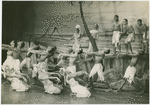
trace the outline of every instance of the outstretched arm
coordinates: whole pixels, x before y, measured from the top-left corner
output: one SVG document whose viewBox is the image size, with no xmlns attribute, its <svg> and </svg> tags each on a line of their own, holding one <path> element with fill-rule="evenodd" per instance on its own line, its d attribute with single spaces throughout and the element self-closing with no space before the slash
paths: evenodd
<svg viewBox="0 0 150 105">
<path fill-rule="evenodd" d="M 48 55 L 47 54 L 45 51 L 41 50 L 30 50 L 29 52 L 36 54 L 44 55 Z"/>
<path fill-rule="evenodd" d="M 128 56 L 135 57 L 139 56 L 139 54 L 128 54 Z"/>
<path fill-rule="evenodd" d="M 3 44 L 2 43 L 2 48 L 6 50 L 17 51 L 17 49 L 9 45 Z"/>
<path fill-rule="evenodd" d="M 77 55 L 76 54 L 72 54 L 63 53 L 59 54 L 59 56 L 72 57 L 77 57 Z"/>
<path fill-rule="evenodd" d="M 87 73 L 84 71 L 77 71 L 79 72 L 69 74 L 68 77 L 69 81 L 71 78 L 74 78 L 78 76 L 80 76 Z"/>
</svg>

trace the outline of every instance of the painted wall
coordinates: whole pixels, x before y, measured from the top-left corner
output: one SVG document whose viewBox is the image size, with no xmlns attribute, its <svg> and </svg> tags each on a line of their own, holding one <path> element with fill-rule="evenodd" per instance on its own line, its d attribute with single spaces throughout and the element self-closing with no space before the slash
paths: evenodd
<svg viewBox="0 0 150 105">
<path fill-rule="evenodd" d="M 66 2 L 58 1 L 49 1 L 51 2 L 46 1 L 42 2 L 38 1 L 34 2 L 33 3 L 32 1 L 33 5 L 31 5 L 33 9 L 31 11 L 31 8 L 26 8 L 25 12 L 28 23 L 27 29 L 23 32 L 25 33 L 38 34 L 42 34 L 46 28 L 50 25 L 51 30 L 48 32 L 51 33 L 54 26 L 58 27 L 60 33 L 72 33 L 74 32 L 74 28 L 76 24 L 80 24 L 83 32 L 84 30 L 82 22 L 80 15 L 79 6 L 78 2 L 77 2 L 72 6 Z M 83 9 L 85 18 L 89 28 L 91 29 L 94 24 L 98 23 L 100 27 L 99 31 L 110 30 L 111 26 L 112 26 L 113 16 L 117 14 L 120 18 L 120 22 L 121 22 L 123 18 L 127 18 L 129 20 L 129 24 L 133 25 L 135 29 L 137 34 L 139 33 L 138 28 L 137 26 L 136 28 L 136 20 L 140 18 L 147 26 L 149 23 L 149 2 L 147 1 L 126 1 L 116 2 L 108 1 L 110 2 L 104 1 L 96 1 L 92 2 L 90 1 L 86 1 L 83 5 Z M 49 21 L 48 23 L 46 20 L 47 18 Z"/>
</svg>

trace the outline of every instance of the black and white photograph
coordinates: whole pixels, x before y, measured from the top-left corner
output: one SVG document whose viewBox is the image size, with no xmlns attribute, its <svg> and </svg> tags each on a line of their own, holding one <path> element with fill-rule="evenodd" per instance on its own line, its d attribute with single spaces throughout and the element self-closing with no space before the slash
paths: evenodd
<svg viewBox="0 0 150 105">
<path fill-rule="evenodd" d="M 31 1 L 11 0 L 1 1 L 1 104 L 149 104 L 149 1 L 95 1 L 91 0 L 77 1 L 69 1 L 71 0 L 61 1 L 56 0 L 52 1 L 48 0 L 42 1 L 35 0 Z"/>
</svg>

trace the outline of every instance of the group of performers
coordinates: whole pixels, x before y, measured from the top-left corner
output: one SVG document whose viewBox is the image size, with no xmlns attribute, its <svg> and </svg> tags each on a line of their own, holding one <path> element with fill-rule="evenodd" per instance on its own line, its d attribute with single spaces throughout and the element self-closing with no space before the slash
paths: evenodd
<svg viewBox="0 0 150 105">
<path fill-rule="evenodd" d="M 72 92 L 77 97 L 89 97 L 91 96 L 90 89 L 94 88 L 92 78 L 97 72 L 98 76 L 98 77 L 97 81 L 103 83 L 108 86 L 108 89 L 112 90 L 112 88 L 111 88 L 113 84 L 109 84 L 105 79 L 103 74 L 104 68 L 102 63 L 104 58 L 105 58 L 105 55 L 110 53 L 110 49 L 106 48 L 105 48 L 101 51 L 93 52 L 93 48 L 91 43 L 89 41 L 89 48 L 87 52 L 83 52 L 83 51 L 80 46 L 80 39 L 81 29 L 80 25 L 76 25 L 76 30 L 73 36 L 70 40 L 74 38 L 74 43 L 72 49 L 68 49 L 67 53 L 60 53 L 57 58 L 59 60 L 56 65 L 50 58 L 54 56 L 57 52 L 57 48 L 56 46 L 52 46 L 46 47 L 41 45 L 36 41 L 32 42 L 33 46 L 28 49 L 22 49 L 25 45 L 23 41 L 17 41 L 13 40 L 10 44 L 11 45 L 2 44 L 2 49 L 4 50 L 8 50 L 7 54 L 7 58 L 3 64 L 2 67 L 2 73 L 4 78 L 5 78 L 12 83 L 11 84 L 12 90 L 21 91 L 26 91 L 31 88 L 30 79 L 29 73 L 30 74 L 31 74 L 35 81 L 34 80 L 35 83 L 37 78 L 43 85 L 46 93 L 53 94 L 59 94 L 63 88 L 64 85 L 69 84 Z M 116 53 L 116 48 L 118 45 L 119 51 L 120 52 L 121 52 L 120 41 L 121 35 L 124 34 L 128 34 L 128 35 L 125 41 L 126 50 L 128 55 L 132 57 L 130 64 L 127 68 L 123 79 L 125 83 L 116 91 L 120 91 L 124 85 L 127 81 L 131 84 L 133 83 L 136 70 L 135 66 L 140 55 L 144 54 L 144 52 L 147 52 L 147 49 L 143 50 L 138 50 L 138 53 L 134 54 L 133 53 L 131 45 L 131 42 L 135 40 L 134 36 L 136 35 L 132 26 L 128 26 L 128 20 L 124 18 L 123 25 L 119 24 L 119 19 L 118 15 L 115 15 L 114 18 L 115 23 L 113 25 L 113 32 L 112 43 L 114 47 L 114 56 Z M 76 64 L 90 61 L 94 60 L 95 64 L 89 74 L 85 71 L 81 69 L 82 70 L 77 70 L 76 68 Z M 98 39 L 98 31 L 99 27 L 96 23 L 96 25 L 94 25 L 94 29 L 90 31 L 91 34 L 95 41 L 96 40 Z M 31 58 L 33 55 L 37 55 L 37 61 L 35 64 L 31 64 Z M 143 36 L 143 46 L 147 46 L 144 42 L 144 40 L 147 44 L 147 36 L 146 31 L 143 32 L 145 32 Z M 24 60 L 23 59 L 20 63 L 21 52 L 26 52 L 26 56 Z M 138 22 L 139 27 L 143 28 L 146 30 L 145 28 L 146 26 L 142 24 L 142 20 L 139 19 Z M 28 73 L 23 73 L 23 67 L 26 66 Z M 128 47 L 130 48 L 131 52 L 131 54 L 128 53 Z M 66 67 L 67 60 L 69 60 L 69 63 Z M 90 84 L 89 85 L 88 80 L 90 80 Z M 52 68 L 53 70 L 49 69 Z"/>
</svg>

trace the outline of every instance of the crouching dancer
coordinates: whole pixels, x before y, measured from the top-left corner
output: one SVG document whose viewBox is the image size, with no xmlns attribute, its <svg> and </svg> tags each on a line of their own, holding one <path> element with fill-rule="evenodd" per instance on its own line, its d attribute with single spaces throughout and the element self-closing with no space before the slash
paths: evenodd
<svg viewBox="0 0 150 105">
<path fill-rule="evenodd" d="M 122 84 L 116 92 L 121 91 L 123 87 L 126 83 L 127 82 L 129 82 L 131 86 L 132 85 L 134 84 L 134 78 L 136 71 L 135 65 L 137 64 L 139 57 L 140 54 L 141 56 L 144 52 L 144 50 L 138 50 L 138 53 L 136 54 L 129 54 L 127 55 L 132 57 L 130 64 L 127 68 L 124 75 L 123 79 L 116 82 L 115 83 L 111 83 L 110 86 L 111 88 L 116 86 L 116 83 L 117 83 L 123 80 L 123 83 L 120 84 Z"/>
<path fill-rule="evenodd" d="M 38 79 L 43 83 L 44 87 L 46 93 L 55 94 L 59 94 L 61 91 L 61 87 L 57 86 L 54 86 L 53 82 L 48 79 L 57 79 L 58 82 L 60 82 L 60 79 L 57 77 L 50 77 L 48 72 L 47 71 L 47 67 L 45 63 L 46 63 L 45 60 L 50 57 L 53 56 L 54 53 L 56 49 L 55 47 L 51 48 L 52 47 L 49 47 L 45 50 L 47 51 L 39 50 L 30 50 L 31 53 L 36 53 L 41 55 L 40 60 L 39 58 L 39 62 L 36 66 L 35 64 L 34 67 L 33 74 L 35 74 L 36 71 L 38 74 Z M 32 76 L 34 77 L 36 75 Z"/>
<path fill-rule="evenodd" d="M 9 67 L 7 68 L 6 66 L 5 73 L 6 77 L 10 79 L 9 80 L 11 83 L 12 90 L 15 90 L 19 92 L 22 91 L 27 91 L 30 87 L 27 83 L 29 78 L 27 74 L 26 76 L 26 74 L 15 71 L 15 69 L 11 68 L 13 69 L 9 69 Z M 4 72 L 1 73 L 4 74 Z"/>
<path fill-rule="evenodd" d="M 74 78 L 88 73 L 84 72 L 86 71 L 81 71 L 73 73 L 70 72 L 72 71 L 66 70 L 65 69 L 66 81 L 70 86 L 71 90 L 76 96 L 77 97 L 90 97 L 91 95 L 91 93 L 89 91 L 86 87 L 80 85 Z"/>
</svg>

